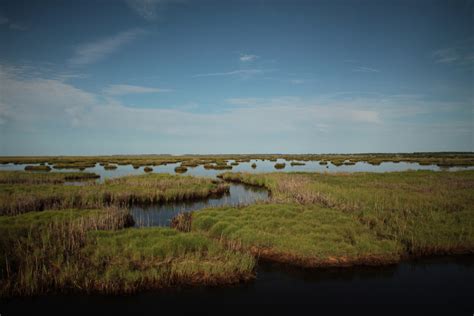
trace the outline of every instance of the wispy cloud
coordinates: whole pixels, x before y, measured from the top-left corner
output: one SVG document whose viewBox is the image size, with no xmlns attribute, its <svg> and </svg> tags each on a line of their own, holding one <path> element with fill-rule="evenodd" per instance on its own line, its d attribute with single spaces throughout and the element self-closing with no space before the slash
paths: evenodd
<svg viewBox="0 0 474 316">
<path fill-rule="evenodd" d="M 354 72 L 373 73 L 377 73 L 381 72 L 379 70 L 374 68 L 361 66 L 358 66 L 354 68 L 353 69 Z"/>
<path fill-rule="evenodd" d="M 302 79 L 290 79 L 290 83 L 296 85 L 305 83 L 306 81 Z"/>
<path fill-rule="evenodd" d="M 434 51 L 432 55 L 433 55 L 434 58 L 436 63 L 452 63 L 456 61 L 460 58 L 456 49 L 454 48 L 449 48 L 445 49 L 441 49 Z"/>
<path fill-rule="evenodd" d="M 244 77 L 250 77 L 256 75 L 262 74 L 269 71 L 273 71 L 272 70 L 258 69 L 238 69 L 240 70 L 236 70 L 225 72 L 206 73 L 198 74 L 197 74 L 192 77 L 202 77 L 223 76 L 236 76 L 236 75 Z"/>
<path fill-rule="evenodd" d="M 242 54 L 239 59 L 242 62 L 251 62 L 256 60 L 259 56 L 250 54 Z"/>
<path fill-rule="evenodd" d="M 183 2 L 183 0 L 125 0 L 128 5 L 133 11 L 144 19 L 150 22 L 157 19 L 159 11 L 167 4 L 174 2 Z"/>
<path fill-rule="evenodd" d="M 24 31 L 28 29 L 24 24 L 16 22 L 11 21 L 10 19 L 2 15 L 0 15 L 0 25 L 4 25 L 8 27 L 9 29 L 14 30 L 20 31 Z"/>
<path fill-rule="evenodd" d="M 130 94 L 137 94 L 152 93 L 169 92 L 173 90 L 169 89 L 163 89 L 159 88 L 147 87 L 132 85 L 127 85 L 121 84 L 119 85 L 110 85 L 106 88 L 103 91 L 104 94 L 115 96 Z"/>
<path fill-rule="evenodd" d="M 460 42 L 459 44 L 452 47 L 444 48 L 436 50 L 431 54 L 433 59 L 435 63 L 440 64 L 448 64 L 460 66 L 469 66 L 469 67 L 474 65 L 474 38 Z"/>
<path fill-rule="evenodd" d="M 72 65 L 85 65 L 94 63 L 99 61 L 118 50 L 123 46 L 137 38 L 137 37 L 145 32 L 141 29 L 132 29 L 117 34 L 113 36 L 101 39 L 94 42 L 86 43 L 79 46 L 75 49 L 74 56 L 68 61 Z"/>
</svg>

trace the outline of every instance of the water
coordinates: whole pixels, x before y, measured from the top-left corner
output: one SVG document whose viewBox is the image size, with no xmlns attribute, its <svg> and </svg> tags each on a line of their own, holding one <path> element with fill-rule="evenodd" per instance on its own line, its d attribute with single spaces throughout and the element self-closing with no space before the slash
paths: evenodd
<svg viewBox="0 0 474 316">
<path fill-rule="evenodd" d="M 162 205 L 147 207 L 140 207 L 136 206 L 131 208 L 131 213 L 136 223 L 136 226 L 142 227 L 151 226 L 169 226 L 171 219 L 180 213 L 194 211 L 205 208 L 223 206 L 234 206 L 250 204 L 268 199 L 269 195 L 267 189 L 238 184 L 230 184 L 230 192 L 218 198 L 210 198 L 206 200 L 187 202 L 181 202 L 167 203 Z"/>
<path fill-rule="evenodd" d="M 310 315 L 323 312 L 326 316 L 342 311 L 351 315 L 356 311 L 370 312 L 379 315 L 395 314 L 400 315 L 431 315 L 435 314 L 450 315 L 472 315 L 474 308 L 474 256 L 465 256 L 428 258 L 404 262 L 397 265 L 381 267 L 362 267 L 331 269 L 304 269 L 284 267 L 276 264 L 260 264 L 257 271 L 257 279 L 251 282 L 230 287 L 177 288 L 169 290 L 143 292 L 127 296 L 76 295 L 53 295 L 34 298 L 18 298 L 2 302 L 0 309 L 4 314 L 49 312 L 47 314 L 64 312 L 85 315 L 91 312 L 103 314 L 132 314 L 157 313 L 167 308 L 177 311 L 196 308 L 195 305 L 207 305 L 223 314 L 236 309 L 219 309 L 217 305 L 237 304 L 248 312 L 254 311 L 253 304 L 269 304 L 264 309 L 273 308 L 280 310 L 284 304 L 292 304 L 292 314 L 302 314 L 305 305 L 314 305 Z"/>
<path fill-rule="evenodd" d="M 474 166 L 466 167 L 440 167 L 436 165 L 429 165 L 425 166 L 417 163 L 398 162 L 400 163 L 385 162 L 375 166 L 365 162 L 358 162 L 354 165 L 348 165 L 336 166 L 330 163 L 326 166 L 320 165 L 318 161 L 307 161 L 304 166 L 290 166 L 291 161 L 287 161 L 283 159 L 279 159 L 275 162 L 258 160 L 253 160 L 234 166 L 232 170 L 207 170 L 202 165 L 192 168 L 188 168 L 188 170 L 184 175 L 200 176 L 213 178 L 217 175 L 226 171 L 239 172 L 261 173 L 274 172 L 371 172 L 385 172 L 415 170 L 431 170 L 436 171 L 447 170 L 451 171 L 464 170 L 474 170 Z M 83 172 L 91 172 L 101 175 L 101 181 L 106 179 L 120 177 L 128 175 L 135 175 L 144 174 L 144 167 L 135 169 L 130 165 L 120 165 L 114 170 L 106 170 L 98 164 L 92 168 L 86 168 Z M 175 163 L 166 165 L 152 166 L 154 173 L 162 173 L 175 174 L 174 169 L 181 163 Z M 0 170 L 23 170 L 27 164 L 9 164 L 0 164 Z M 286 168 L 279 170 L 275 169 L 274 166 L 277 163 L 286 163 Z M 78 169 L 52 169 L 52 172 L 80 171 Z M 251 168 L 252 163 L 257 163 L 257 169 Z"/>
</svg>

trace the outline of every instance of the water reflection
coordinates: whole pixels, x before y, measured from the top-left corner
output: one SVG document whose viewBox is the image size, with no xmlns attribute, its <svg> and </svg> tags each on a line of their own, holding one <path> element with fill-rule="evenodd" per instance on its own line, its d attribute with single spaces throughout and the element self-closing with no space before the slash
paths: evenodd
<svg viewBox="0 0 474 316">
<path fill-rule="evenodd" d="M 431 315 L 441 313 L 445 315 L 472 315 L 472 293 L 474 293 L 474 255 L 450 257 L 421 259 L 383 267 L 359 267 L 340 269 L 310 269 L 284 268 L 280 265 L 263 264 L 258 267 L 256 280 L 249 283 L 223 287 L 207 287 L 175 288 L 158 291 L 149 291 L 127 296 L 71 295 L 46 296 L 35 298 L 16 298 L 2 301 L 2 312 L 6 314 L 46 311 L 50 314 L 54 312 L 74 312 L 82 314 L 91 312 L 108 314 L 125 313 L 139 314 L 149 313 L 166 308 L 172 308 L 174 312 L 196 305 L 244 305 L 247 310 L 249 304 L 263 304 L 279 308 L 283 304 L 291 304 L 294 313 L 294 306 L 303 305 L 314 305 L 318 313 L 327 308 L 333 315 L 335 310 L 347 309 L 352 312 L 358 307 L 365 311 L 377 309 L 377 315 L 384 315 L 400 308 L 402 315 L 411 314 L 420 314 Z"/>
</svg>

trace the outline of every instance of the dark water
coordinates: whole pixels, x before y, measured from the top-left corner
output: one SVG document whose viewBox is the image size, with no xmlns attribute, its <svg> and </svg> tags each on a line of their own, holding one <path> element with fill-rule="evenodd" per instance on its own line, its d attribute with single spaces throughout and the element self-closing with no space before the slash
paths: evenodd
<svg viewBox="0 0 474 316">
<path fill-rule="evenodd" d="M 155 226 L 169 226 L 171 219 L 180 213 L 194 211 L 205 208 L 223 206 L 234 206 L 250 204 L 268 199 L 269 195 L 267 189 L 239 184 L 230 184 L 230 188 L 229 193 L 217 198 L 212 198 L 205 200 L 189 202 L 183 202 L 167 203 L 163 205 L 148 207 L 131 207 L 131 213 L 138 227 Z"/>
<path fill-rule="evenodd" d="M 325 312 L 320 315 L 329 315 L 343 311 L 351 315 L 355 312 L 375 313 L 379 315 L 395 314 L 406 315 L 471 315 L 474 311 L 474 256 L 456 256 L 419 259 L 385 267 L 363 267 L 332 269 L 304 269 L 290 268 L 273 264 L 260 264 L 257 273 L 257 279 L 251 282 L 231 287 L 184 288 L 162 291 L 152 291 L 126 296 L 72 295 L 51 296 L 15 299 L 1 302 L 0 311 L 4 316 L 18 312 L 33 313 L 46 312 L 51 313 L 65 311 L 69 313 L 86 314 L 90 312 L 104 314 L 153 314 L 169 309 L 180 311 L 190 309 L 197 312 L 200 305 L 210 305 L 208 310 L 225 314 L 235 309 L 223 309 L 218 305 L 237 304 L 249 313 L 257 310 L 249 304 L 268 305 L 267 309 L 276 308 L 280 311 L 287 311 L 279 305 L 292 304 L 296 315 L 303 314 L 303 306 L 313 305 L 314 311 Z"/>
</svg>

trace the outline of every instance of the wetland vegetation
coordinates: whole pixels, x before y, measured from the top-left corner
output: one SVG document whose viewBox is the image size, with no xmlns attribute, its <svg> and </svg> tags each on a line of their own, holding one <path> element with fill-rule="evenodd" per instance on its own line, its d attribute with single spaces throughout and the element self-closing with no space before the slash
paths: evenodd
<svg viewBox="0 0 474 316">
<path fill-rule="evenodd" d="M 0 292 L 2 296 L 32 295 L 52 292 L 69 291 L 109 293 L 128 293 L 140 290 L 185 285 L 212 285 L 236 283 L 253 279 L 258 259 L 310 268 L 392 264 L 413 256 L 474 253 L 474 171 L 415 171 L 376 173 L 341 173 L 275 172 L 258 174 L 223 172 L 218 179 L 153 173 L 145 167 L 146 174 L 94 181 L 100 176 L 86 172 L 48 172 L 0 171 Z M 231 205 L 178 214 L 168 227 L 132 228 L 134 220 L 127 209 L 133 206 L 219 197 L 228 192 L 231 181 L 266 188 L 270 193 L 270 200 L 251 204 Z M 66 159 L 59 161 L 30 161 L 26 163 L 60 163 L 74 166 L 99 163 L 104 167 L 127 164 L 152 166 L 182 162 L 171 169 L 178 173 L 199 165 L 215 170 L 229 170 L 237 163 L 251 162 L 251 156 L 206 158 L 193 156 L 185 161 L 169 157 L 161 162 L 114 159 L 99 160 L 82 157 L 80 162 Z M 337 159 L 326 156 L 319 163 L 355 164 L 354 156 L 346 157 L 339 155 Z M 306 161 L 303 156 L 286 156 L 293 164 Z M 259 157 L 269 160 L 280 159 L 277 155 Z M 448 156 L 441 159 L 469 159 Z"/>
</svg>

